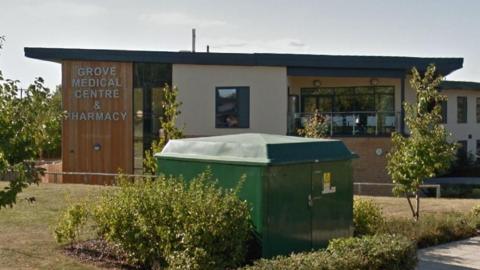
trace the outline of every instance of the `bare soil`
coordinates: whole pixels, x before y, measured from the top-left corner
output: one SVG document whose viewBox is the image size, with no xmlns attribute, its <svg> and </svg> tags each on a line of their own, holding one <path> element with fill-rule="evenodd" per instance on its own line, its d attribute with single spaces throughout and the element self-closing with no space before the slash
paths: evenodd
<svg viewBox="0 0 480 270">
<path fill-rule="evenodd" d="M 74 257 L 80 262 L 92 264 L 98 267 L 109 269 L 141 269 L 141 267 L 132 264 L 128 262 L 126 254 L 118 248 L 107 243 L 106 241 L 98 239 L 99 240 L 90 240 L 79 242 L 75 244 L 65 247 L 64 251 L 66 255 Z"/>
</svg>

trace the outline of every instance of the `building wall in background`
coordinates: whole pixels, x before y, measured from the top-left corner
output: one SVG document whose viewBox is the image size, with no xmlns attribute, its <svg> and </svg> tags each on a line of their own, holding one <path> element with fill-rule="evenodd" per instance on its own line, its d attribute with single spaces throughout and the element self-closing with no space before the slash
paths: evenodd
<svg viewBox="0 0 480 270">
<path fill-rule="evenodd" d="M 477 106 L 476 102 L 477 98 L 480 98 L 480 90 L 461 90 L 449 89 L 442 92 L 448 97 L 447 105 L 447 119 L 446 128 L 452 133 L 453 137 L 456 141 L 467 140 L 467 151 L 473 154 L 477 153 L 478 149 L 476 148 L 478 139 L 480 141 L 480 124 L 477 120 Z M 457 97 L 463 97 L 467 97 L 467 123 L 457 123 Z"/>
<path fill-rule="evenodd" d="M 239 66 L 191 65 L 173 64 L 172 84 L 179 88 L 179 100 L 183 102 L 181 109 L 182 112 L 177 122 L 179 126 L 185 125 L 185 134 L 189 136 L 201 136 L 230 134 L 251 132 L 277 134 L 285 135 L 287 131 L 287 79 L 285 67 Z M 215 113 L 216 87 L 250 87 L 250 123 L 249 128 L 215 128 Z"/>
</svg>

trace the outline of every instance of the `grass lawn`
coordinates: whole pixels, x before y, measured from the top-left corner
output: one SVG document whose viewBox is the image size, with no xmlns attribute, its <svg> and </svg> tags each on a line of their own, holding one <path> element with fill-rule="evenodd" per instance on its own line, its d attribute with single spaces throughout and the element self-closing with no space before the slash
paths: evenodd
<svg viewBox="0 0 480 270">
<path fill-rule="evenodd" d="M 420 215 L 427 213 L 452 212 L 466 212 L 470 211 L 473 206 L 480 205 L 480 199 L 447 199 L 425 198 L 421 198 L 420 203 Z M 363 198 L 367 198 L 372 199 L 376 202 L 382 207 L 383 213 L 385 216 L 400 217 L 411 217 L 411 212 L 406 198 L 386 197 L 362 196 L 357 197 Z"/>
<path fill-rule="evenodd" d="M 51 228 L 55 224 L 59 211 L 63 209 L 68 203 L 78 200 L 90 194 L 94 194 L 99 192 L 104 188 L 99 186 L 79 185 L 65 184 L 61 185 L 55 184 L 40 184 L 40 186 L 31 186 L 24 192 L 20 194 L 17 200 L 17 204 L 10 208 L 0 210 L 0 269 L 99 269 L 90 265 L 82 264 L 71 258 L 64 255 L 54 239 Z M 32 205 L 23 198 L 34 196 L 36 200 Z M 6 185 L 5 182 L 0 182 L 1 190 Z"/>
<path fill-rule="evenodd" d="M 55 223 L 60 210 L 64 209 L 69 202 L 76 201 L 88 195 L 97 194 L 106 187 L 85 185 L 59 184 L 40 184 L 40 186 L 32 186 L 19 195 L 18 202 L 14 207 L 0 210 L 0 269 L 99 269 L 89 264 L 83 264 L 63 254 L 61 249 L 53 238 L 52 227 Z M 452 199 L 422 199 L 422 212 L 452 211 L 468 211 L 472 206 L 480 204 L 480 200 Z M 369 197 L 373 199 L 381 205 L 385 214 L 389 216 L 410 216 L 408 205 L 405 198 Z M 32 196 L 36 198 L 36 202 L 32 204 L 28 203 L 24 198 Z M 5 182 L 0 182 L 0 189 L 5 186 Z"/>
</svg>

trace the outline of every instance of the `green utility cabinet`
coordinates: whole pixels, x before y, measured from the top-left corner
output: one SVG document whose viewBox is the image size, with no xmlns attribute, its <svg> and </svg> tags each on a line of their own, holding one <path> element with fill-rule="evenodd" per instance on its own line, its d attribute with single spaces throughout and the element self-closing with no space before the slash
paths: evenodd
<svg viewBox="0 0 480 270">
<path fill-rule="evenodd" d="M 240 134 L 232 135 L 171 140 L 161 152 L 155 155 L 158 163 L 158 174 L 181 176 L 187 181 L 204 171 L 209 167 L 220 186 L 227 188 L 235 187 L 242 175 L 246 175 L 246 180 L 239 194 L 241 198 L 247 200 L 252 208 L 252 220 L 261 241 L 263 258 L 326 247 L 330 239 L 352 235 L 353 188 L 351 160 L 357 156 L 349 151 L 341 140 L 315 139 L 264 134 Z"/>
</svg>

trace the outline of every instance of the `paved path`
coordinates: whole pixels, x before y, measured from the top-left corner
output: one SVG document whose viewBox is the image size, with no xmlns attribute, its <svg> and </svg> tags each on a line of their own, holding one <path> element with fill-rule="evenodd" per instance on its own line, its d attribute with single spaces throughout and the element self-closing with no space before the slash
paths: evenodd
<svg viewBox="0 0 480 270">
<path fill-rule="evenodd" d="M 463 270 L 480 269 L 480 237 L 474 237 L 468 239 L 437 246 L 422 249 L 418 251 L 419 262 L 416 270 Z"/>
</svg>

